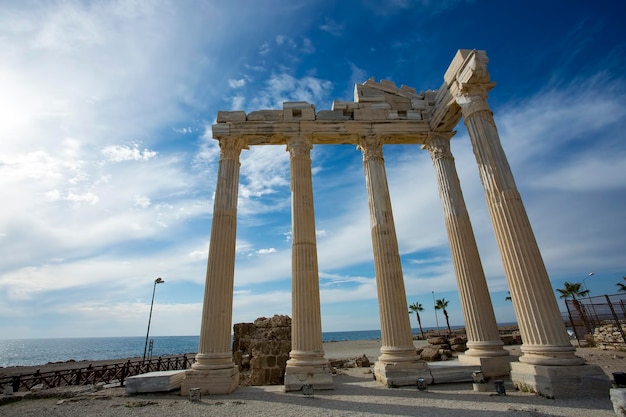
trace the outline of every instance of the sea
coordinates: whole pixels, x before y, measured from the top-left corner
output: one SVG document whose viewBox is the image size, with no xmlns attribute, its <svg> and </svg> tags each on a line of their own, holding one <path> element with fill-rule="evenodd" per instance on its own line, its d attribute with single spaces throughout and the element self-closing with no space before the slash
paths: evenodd
<svg viewBox="0 0 626 417">
<path fill-rule="evenodd" d="M 0 340 L 0 367 L 19 366 L 32 366 L 45 364 L 51 362 L 61 362 L 71 360 L 104 360 L 120 358 L 126 358 L 143 357 L 146 337 L 111 337 L 65 338 L 27 339 Z M 193 353 L 197 352 L 199 344 L 199 336 L 152 336 L 152 357 Z M 368 330 L 364 331 L 326 332 L 322 334 L 322 341 L 369 340 L 381 338 L 380 330 Z"/>
<path fill-rule="evenodd" d="M 91 337 L 89 338 L 61 338 L 0 340 L 0 367 L 21 366 L 33 366 L 56 362 L 90 360 L 104 360 L 143 357 L 146 337 Z M 179 355 L 198 352 L 199 336 L 153 336 L 151 356 Z M 366 330 L 362 331 L 322 332 L 322 342 L 340 341 L 372 340 L 381 338 L 381 330 Z M 413 329 L 413 334 L 418 334 L 419 330 Z M 424 327 L 424 331 L 430 330 Z"/>
</svg>

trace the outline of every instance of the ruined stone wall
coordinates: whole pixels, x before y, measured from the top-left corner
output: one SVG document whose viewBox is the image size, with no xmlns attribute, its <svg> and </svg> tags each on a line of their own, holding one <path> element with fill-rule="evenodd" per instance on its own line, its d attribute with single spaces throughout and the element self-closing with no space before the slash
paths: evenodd
<svg viewBox="0 0 626 417">
<path fill-rule="evenodd" d="M 601 325 L 595 328 L 593 336 L 593 340 L 597 346 L 604 348 L 611 348 L 621 350 L 626 350 L 626 344 L 623 339 L 622 334 L 619 330 L 618 325 L 614 323 Z M 626 324 L 621 324 L 622 329 L 626 334 Z"/>
<path fill-rule="evenodd" d="M 276 315 L 271 318 L 260 317 L 252 323 L 239 323 L 234 325 L 233 354 L 233 359 L 240 372 L 240 385 L 282 385 L 284 381 L 285 368 L 291 349 L 291 317 L 284 315 Z"/>
</svg>

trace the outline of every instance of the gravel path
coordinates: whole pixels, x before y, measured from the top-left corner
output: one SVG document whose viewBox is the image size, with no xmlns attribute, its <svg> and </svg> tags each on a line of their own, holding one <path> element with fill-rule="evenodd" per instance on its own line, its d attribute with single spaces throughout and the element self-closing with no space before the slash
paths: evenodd
<svg viewBox="0 0 626 417">
<path fill-rule="evenodd" d="M 609 399 L 583 399 L 551 400 L 533 395 L 510 391 L 504 396 L 474 392 L 471 383 L 432 385 L 426 391 L 418 391 L 415 387 L 387 388 L 374 381 L 369 373 L 362 369 L 351 369 L 334 376 L 335 390 L 317 391 L 311 396 L 307 397 L 298 392 L 284 393 L 281 386 L 243 387 L 228 395 L 205 396 L 198 402 L 192 402 L 173 393 L 125 396 L 123 388 L 107 389 L 66 399 L 52 398 L 20 401 L 0 407 L 0 416 L 23 417 L 29 416 L 68 417 L 99 416 L 185 416 L 189 417 L 212 416 L 373 416 L 486 417 L 507 416 L 534 417 L 549 416 L 594 417 L 615 416 Z"/>
</svg>

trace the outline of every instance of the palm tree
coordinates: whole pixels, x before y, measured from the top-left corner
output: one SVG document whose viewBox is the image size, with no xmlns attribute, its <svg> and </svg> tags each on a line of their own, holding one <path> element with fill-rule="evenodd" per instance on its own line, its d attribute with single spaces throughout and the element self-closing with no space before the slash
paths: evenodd
<svg viewBox="0 0 626 417">
<path fill-rule="evenodd" d="M 414 304 L 409 305 L 409 309 L 416 314 L 418 323 L 420 329 L 421 337 L 424 338 L 424 333 L 422 327 L 421 320 L 419 312 L 423 311 L 424 309 L 422 305 L 418 302 L 412 303 Z M 408 313 L 411 314 L 411 312 Z"/>
<path fill-rule="evenodd" d="M 564 282 L 564 289 L 556 289 L 561 294 L 560 298 L 566 299 L 570 297 L 574 300 L 577 300 L 577 297 L 584 297 L 589 294 L 589 290 L 581 290 L 581 283 L 576 283 Z"/>
<path fill-rule="evenodd" d="M 591 333 L 591 328 L 588 322 L 586 314 L 584 314 L 581 306 L 577 298 L 584 297 L 589 294 L 589 290 L 581 290 L 581 283 L 576 283 L 564 282 L 564 289 L 556 289 L 560 294 L 560 298 L 566 299 L 571 297 L 574 305 L 580 316 L 583 320 L 587 333 Z"/>
<path fill-rule="evenodd" d="M 620 292 L 626 292 L 626 284 L 620 283 L 615 284 L 617 285 L 619 289 L 617 290 Z M 626 276 L 622 277 L 626 282 Z"/>
<path fill-rule="evenodd" d="M 507 301 L 512 301 L 512 299 L 510 291 L 508 291 L 508 294 L 506 298 L 504 299 Z"/>
<path fill-rule="evenodd" d="M 447 301 L 443 298 L 441 299 L 437 299 L 435 303 L 435 309 L 438 310 L 442 310 L 446 321 L 449 334 L 450 335 L 452 334 L 451 329 L 449 323 L 449 317 L 446 308 L 448 305 L 449 301 Z"/>
</svg>

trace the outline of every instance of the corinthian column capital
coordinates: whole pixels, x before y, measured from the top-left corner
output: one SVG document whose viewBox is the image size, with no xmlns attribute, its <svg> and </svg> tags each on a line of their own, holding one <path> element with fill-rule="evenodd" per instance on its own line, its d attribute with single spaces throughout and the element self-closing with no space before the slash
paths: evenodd
<svg viewBox="0 0 626 417">
<path fill-rule="evenodd" d="M 299 135 L 293 137 L 288 140 L 286 148 L 289 153 L 291 158 L 299 157 L 304 156 L 309 156 L 310 152 L 313 147 L 310 137 Z"/>
<path fill-rule="evenodd" d="M 364 162 L 372 160 L 384 160 L 383 155 L 382 146 L 383 142 L 381 137 L 371 134 L 373 135 L 361 135 L 357 147 L 357 149 L 361 150 L 363 155 L 363 160 Z"/>
<path fill-rule="evenodd" d="M 245 139 L 241 137 L 228 137 L 219 139 L 220 153 L 220 159 L 226 159 L 239 160 L 239 156 L 242 149 L 248 149 L 247 143 Z"/>
<path fill-rule="evenodd" d="M 472 83 L 468 83 L 464 84 L 460 84 L 459 93 L 456 97 L 456 102 L 461 108 L 462 113 L 465 119 L 478 112 L 485 111 L 492 113 L 487 102 L 488 91 L 495 86 L 495 83 L 482 83 L 478 84 Z"/>
<path fill-rule="evenodd" d="M 428 136 L 426 143 L 421 148 L 429 150 L 431 157 L 433 161 L 441 159 L 455 160 L 450 150 L 450 138 L 457 132 L 431 132 Z"/>
</svg>

